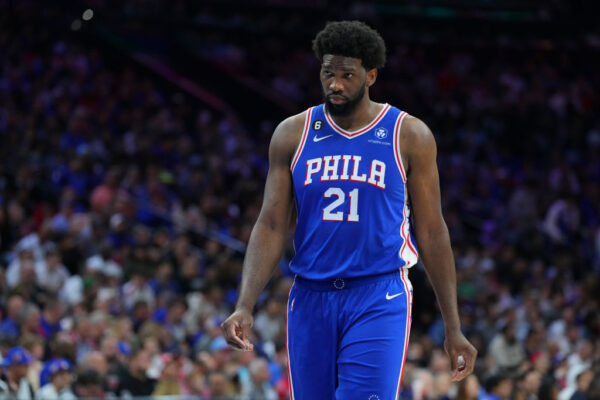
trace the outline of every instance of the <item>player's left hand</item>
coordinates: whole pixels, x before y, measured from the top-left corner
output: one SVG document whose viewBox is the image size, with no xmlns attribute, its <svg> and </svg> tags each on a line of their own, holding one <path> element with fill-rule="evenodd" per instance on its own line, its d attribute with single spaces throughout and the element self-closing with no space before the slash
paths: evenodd
<svg viewBox="0 0 600 400">
<path fill-rule="evenodd" d="M 444 347 L 451 361 L 452 375 L 452 381 L 460 381 L 471 373 L 474 367 L 477 354 L 477 351 L 473 345 L 467 340 L 461 331 L 451 334 L 447 334 L 444 343 Z"/>
</svg>

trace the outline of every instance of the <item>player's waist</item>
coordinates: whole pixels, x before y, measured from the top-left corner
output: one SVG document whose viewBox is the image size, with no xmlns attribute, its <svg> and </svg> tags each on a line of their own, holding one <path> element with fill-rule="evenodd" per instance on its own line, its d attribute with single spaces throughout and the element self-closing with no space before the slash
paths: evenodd
<svg viewBox="0 0 600 400">
<path fill-rule="evenodd" d="M 296 285 L 308 288 L 317 291 L 334 291 L 350 289 L 382 281 L 400 279 L 402 278 L 402 274 L 408 274 L 407 268 L 400 268 L 393 271 L 375 275 L 370 275 L 361 277 L 341 278 L 332 278 L 323 280 L 307 279 L 296 274 L 295 281 Z"/>
</svg>

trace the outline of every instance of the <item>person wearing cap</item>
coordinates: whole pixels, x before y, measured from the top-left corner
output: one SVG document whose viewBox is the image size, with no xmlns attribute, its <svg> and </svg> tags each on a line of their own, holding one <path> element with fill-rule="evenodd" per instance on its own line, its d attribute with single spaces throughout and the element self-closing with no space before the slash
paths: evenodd
<svg viewBox="0 0 600 400">
<path fill-rule="evenodd" d="M 47 362 L 42 370 L 40 380 L 43 385 L 36 395 L 36 400 L 75 400 L 76 398 L 71 388 L 73 378 L 72 377 L 72 366 L 70 362 L 63 358 L 59 358 Z"/>
<path fill-rule="evenodd" d="M 0 381 L 0 399 L 16 398 L 20 400 L 32 400 L 34 397 L 33 387 L 26 377 L 29 365 L 35 359 L 24 348 L 17 346 L 10 349 L 3 357 L 0 365 L 3 369 Z"/>
</svg>

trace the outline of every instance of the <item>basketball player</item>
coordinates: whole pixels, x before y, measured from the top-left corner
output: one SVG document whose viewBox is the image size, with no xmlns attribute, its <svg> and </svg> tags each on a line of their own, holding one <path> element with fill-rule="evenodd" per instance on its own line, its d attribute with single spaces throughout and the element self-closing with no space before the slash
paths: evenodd
<svg viewBox="0 0 600 400">
<path fill-rule="evenodd" d="M 359 21 L 343 21 L 328 24 L 314 39 L 313 48 L 321 63 L 320 78 L 326 102 L 285 120 L 275 130 L 269 149 L 270 167 L 266 182 L 263 206 L 248 245 L 238 303 L 235 312 L 221 325 L 228 344 L 239 349 L 253 349 L 247 335 L 253 324 L 252 312 L 258 297 L 281 257 L 291 216 L 297 211 L 297 223 L 294 241 L 296 252 L 290 266 L 296 277 L 288 299 L 287 322 L 290 386 L 292 400 L 341 399 L 388 400 L 397 398 L 403 371 L 411 320 L 412 290 L 408 275 L 409 268 L 417 263 L 417 247 L 437 297 L 445 324 L 445 347 L 451 361 L 453 381 L 461 380 L 472 371 L 477 351 L 461 333 L 456 298 L 456 277 L 448 231 L 442 216 L 434 136 L 423 122 L 392 106 L 371 101 L 368 93 L 385 61 L 385 45 L 378 33 Z"/>
</svg>

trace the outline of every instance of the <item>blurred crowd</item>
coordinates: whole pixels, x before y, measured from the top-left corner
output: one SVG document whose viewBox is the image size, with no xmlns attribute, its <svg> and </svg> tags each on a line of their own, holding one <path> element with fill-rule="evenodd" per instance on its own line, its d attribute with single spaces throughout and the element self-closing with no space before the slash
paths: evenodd
<svg viewBox="0 0 600 400">
<path fill-rule="evenodd" d="M 249 126 L 232 112 L 216 114 L 123 58 L 70 38 L 56 38 L 44 28 L 22 28 L 17 17 L 0 32 L 1 63 L 0 68 L 0 239 L 0 398 L 39 399 L 90 397 L 179 395 L 200 398 L 287 399 L 288 393 L 285 321 L 287 296 L 293 280 L 287 268 L 291 247 L 258 304 L 254 328 L 255 351 L 237 352 L 226 346 L 219 325 L 229 315 L 236 299 L 244 251 L 230 243 L 246 243 L 261 206 L 269 139 L 277 120 Z M 453 242 L 459 285 L 459 302 L 464 332 L 480 351 L 475 373 L 460 384 L 451 382 L 449 362 L 443 351 L 443 325 L 421 266 L 410 272 L 415 288 L 414 320 L 401 392 L 401 399 L 600 399 L 600 137 L 599 55 L 567 49 L 508 49 L 502 52 L 390 43 L 387 64 L 372 92 L 372 98 L 395 105 L 425 120 L 436 135 L 444 211 Z M 236 66 L 302 106 L 319 103 L 318 64 L 307 47 L 286 49 L 282 38 L 259 57 L 259 49 L 240 45 Z"/>
</svg>

